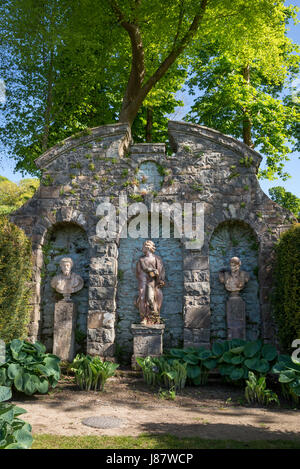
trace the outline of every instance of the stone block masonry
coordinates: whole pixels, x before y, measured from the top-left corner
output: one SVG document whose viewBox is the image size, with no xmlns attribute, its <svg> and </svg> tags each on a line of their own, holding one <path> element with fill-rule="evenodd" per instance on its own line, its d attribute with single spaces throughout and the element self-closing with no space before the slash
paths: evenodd
<svg viewBox="0 0 300 469">
<path fill-rule="evenodd" d="M 229 252 L 241 258 L 245 270 L 251 270 L 251 280 L 242 293 L 246 306 L 246 332 L 249 338 L 260 337 L 266 342 L 275 340 L 268 293 L 272 284 L 273 247 L 280 234 L 293 222 L 293 216 L 268 198 L 259 187 L 256 175 L 261 159 L 260 155 L 239 141 L 206 127 L 171 121 L 169 125 L 169 139 L 173 149 L 173 155 L 166 155 L 165 144 L 132 144 L 129 127 L 121 123 L 91 129 L 69 138 L 49 150 L 37 159 L 36 163 L 43 175 L 41 186 L 33 198 L 11 215 L 12 221 L 23 229 L 32 242 L 34 262 L 34 290 L 29 338 L 45 341 L 49 351 L 53 351 L 54 304 L 61 299 L 49 287 L 50 278 L 57 273 L 57 265 L 66 252 L 74 259 L 74 271 L 81 275 L 85 282 L 83 290 L 72 298 L 77 307 L 77 340 L 87 353 L 112 359 L 123 352 L 128 361 L 133 351 L 132 324 L 138 322 L 138 314 L 133 305 L 136 294 L 134 273 L 132 269 L 135 250 L 145 239 L 102 239 L 95 233 L 99 217 L 95 214 L 99 203 L 111 202 L 119 215 L 119 195 L 127 195 L 128 204 L 142 200 L 150 209 L 152 203 L 183 204 L 189 202 L 202 203 L 204 207 L 204 243 L 201 249 L 187 249 L 185 239 L 164 239 L 148 234 L 156 242 L 166 268 L 167 281 L 161 315 L 165 322 L 164 347 L 185 346 L 210 346 L 212 341 L 225 338 L 226 330 L 225 319 L 226 293 L 222 285 L 215 283 L 217 270 L 227 265 Z M 129 289 L 124 288 L 125 276 L 131 279 Z"/>
</svg>

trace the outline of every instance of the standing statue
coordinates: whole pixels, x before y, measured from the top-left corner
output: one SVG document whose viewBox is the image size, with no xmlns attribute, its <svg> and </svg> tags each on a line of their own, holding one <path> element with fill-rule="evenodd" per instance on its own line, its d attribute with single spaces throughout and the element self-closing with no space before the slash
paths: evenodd
<svg viewBox="0 0 300 469">
<path fill-rule="evenodd" d="M 154 254 L 156 248 L 154 242 L 148 240 L 144 242 L 142 250 L 144 256 L 140 257 L 136 265 L 136 276 L 138 280 L 139 295 L 135 303 L 140 312 L 141 324 L 147 325 L 158 324 L 160 323 L 160 310 L 162 305 L 163 297 L 161 289 L 165 283 L 165 270 L 161 258 Z"/>
<path fill-rule="evenodd" d="M 227 336 L 228 340 L 236 338 L 246 339 L 246 322 L 245 303 L 240 296 L 240 292 L 249 280 L 249 273 L 240 270 L 241 260 L 237 257 L 230 258 L 230 272 L 226 271 L 219 271 L 219 281 L 224 284 L 225 288 L 230 294 L 229 298 L 226 304 Z"/>
<path fill-rule="evenodd" d="M 51 286 L 59 293 L 63 294 L 64 300 L 70 300 L 70 295 L 82 289 L 84 284 L 83 280 L 78 274 L 70 272 L 73 266 L 73 260 L 70 258 L 64 258 L 60 260 L 60 265 L 62 272 L 62 274 L 57 275 L 53 278 L 51 282 Z"/>
</svg>

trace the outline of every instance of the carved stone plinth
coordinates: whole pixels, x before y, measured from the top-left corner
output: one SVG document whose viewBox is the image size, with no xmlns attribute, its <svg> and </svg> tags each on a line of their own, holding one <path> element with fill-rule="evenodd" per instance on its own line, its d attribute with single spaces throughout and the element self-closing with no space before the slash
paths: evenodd
<svg viewBox="0 0 300 469">
<path fill-rule="evenodd" d="M 153 356 L 157 357 L 163 354 L 163 336 L 165 325 L 163 324 L 148 325 L 136 324 L 132 324 L 131 329 L 133 336 L 133 344 L 132 367 L 133 369 L 137 369 L 137 365 L 136 358 L 139 357 Z"/>
<path fill-rule="evenodd" d="M 233 296 L 228 299 L 226 306 L 227 331 L 227 339 L 230 340 L 234 338 L 246 339 L 246 322 L 245 303 L 240 296 Z"/>
<path fill-rule="evenodd" d="M 61 360 L 70 362 L 74 359 L 75 353 L 75 339 L 76 317 L 76 313 L 75 304 L 71 301 L 61 300 L 55 304 L 54 319 L 53 353 L 54 354 L 61 358 Z"/>
</svg>

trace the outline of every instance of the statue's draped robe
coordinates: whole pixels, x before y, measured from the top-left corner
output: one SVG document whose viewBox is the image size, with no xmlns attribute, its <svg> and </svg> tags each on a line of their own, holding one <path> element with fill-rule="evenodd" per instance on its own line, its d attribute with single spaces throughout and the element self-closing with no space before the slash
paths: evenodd
<svg viewBox="0 0 300 469">
<path fill-rule="evenodd" d="M 140 258 L 136 266 L 136 276 L 138 280 L 139 294 L 135 304 L 139 310 L 142 321 L 146 320 L 148 324 L 160 323 L 160 316 L 159 316 L 163 298 L 162 292 L 160 287 L 160 283 L 164 283 L 165 277 L 165 270 L 161 258 L 154 254 L 151 261 L 145 256 Z M 150 306 L 148 295 L 149 288 L 154 290 L 154 305 Z M 149 272 L 157 269 L 158 273 L 159 274 L 152 278 Z"/>
</svg>

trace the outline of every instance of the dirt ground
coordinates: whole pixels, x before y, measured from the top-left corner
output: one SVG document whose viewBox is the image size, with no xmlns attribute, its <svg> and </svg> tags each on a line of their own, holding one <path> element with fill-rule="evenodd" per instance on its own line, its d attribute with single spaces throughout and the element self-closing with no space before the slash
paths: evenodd
<svg viewBox="0 0 300 469">
<path fill-rule="evenodd" d="M 29 412 L 21 417 L 32 425 L 34 434 L 81 435 L 137 436 L 141 434 L 172 434 L 179 437 L 198 437 L 210 439 L 232 439 L 240 441 L 267 439 L 281 439 L 300 440 L 300 409 L 284 405 L 279 408 L 267 408 L 247 406 L 244 401 L 244 390 L 212 380 L 204 387 L 187 387 L 177 395 L 174 401 L 159 398 L 158 390 L 145 385 L 141 376 L 130 372 L 120 371 L 117 376 L 110 379 L 106 384 L 105 392 L 86 392 L 78 390 L 71 377 L 64 377 L 50 394 L 30 397 L 18 397 L 12 401 Z M 109 429 L 96 429 L 81 424 L 82 419 L 95 416 L 113 416 L 123 420 L 122 427 Z"/>
</svg>

